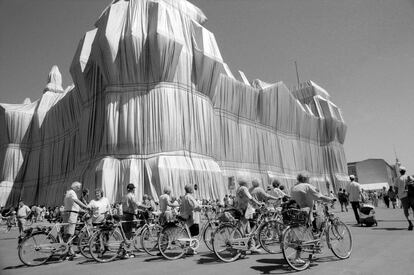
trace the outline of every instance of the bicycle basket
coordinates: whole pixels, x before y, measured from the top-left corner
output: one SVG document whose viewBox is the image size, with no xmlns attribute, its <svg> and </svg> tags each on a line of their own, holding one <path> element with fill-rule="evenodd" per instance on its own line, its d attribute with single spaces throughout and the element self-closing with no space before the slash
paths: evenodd
<svg viewBox="0 0 414 275">
<path fill-rule="evenodd" d="M 221 222 L 234 222 L 236 221 L 236 217 L 235 219 L 234 213 L 231 212 L 233 211 L 226 211 L 221 213 L 217 216 L 217 220 Z"/>
<path fill-rule="evenodd" d="M 283 223 L 288 225 L 291 224 L 305 224 L 307 223 L 309 218 L 309 214 L 308 211 L 299 209 L 287 209 L 282 212 L 283 222 Z"/>
</svg>

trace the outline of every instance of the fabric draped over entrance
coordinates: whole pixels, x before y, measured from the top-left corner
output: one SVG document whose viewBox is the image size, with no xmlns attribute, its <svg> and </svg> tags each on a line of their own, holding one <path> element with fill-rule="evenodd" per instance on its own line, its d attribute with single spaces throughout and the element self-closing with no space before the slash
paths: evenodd
<svg viewBox="0 0 414 275">
<path fill-rule="evenodd" d="M 145 193 L 157 199 L 165 186 L 171 186 L 174 196 L 184 195 L 185 184 L 197 184 L 196 197 L 211 199 L 219 199 L 229 192 L 229 181 L 244 178 L 250 180 L 257 177 L 264 187 L 277 177 L 288 189 L 294 184 L 297 173 L 308 172 L 312 181 L 324 193 L 337 186 L 346 174 L 346 162 L 343 147 L 346 131 L 346 126 L 339 108 L 331 102 L 328 93 L 311 81 L 290 90 L 281 82 L 271 83 L 255 80 L 250 84 L 243 73 L 243 82 L 237 79 L 223 60 L 214 35 L 203 26 L 206 18 L 198 8 L 185 0 L 131 0 L 113 2 L 105 10 L 90 31 L 86 32 L 77 49 L 70 69 L 74 85 L 64 90 L 60 88 L 61 77 L 54 68 L 41 98 L 33 103 L 15 104 L 0 104 L 0 135 L 0 205 L 16 204 L 19 199 L 24 199 L 27 204 L 61 205 L 65 191 L 74 180 L 81 181 L 87 189 L 101 188 L 112 203 L 118 202 L 125 193 L 127 184 L 132 183 L 136 186 L 135 192 L 139 199 Z"/>
</svg>

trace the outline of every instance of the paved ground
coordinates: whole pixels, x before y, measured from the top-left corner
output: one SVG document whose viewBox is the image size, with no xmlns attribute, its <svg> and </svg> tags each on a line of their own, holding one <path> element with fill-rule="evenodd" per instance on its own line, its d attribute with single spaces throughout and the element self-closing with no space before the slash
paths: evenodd
<svg viewBox="0 0 414 275">
<path fill-rule="evenodd" d="M 138 254 L 136 258 L 100 264 L 80 258 L 72 262 L 51 263 L 37 267 L 25 267 L 19 260 L 17 254 L 17 232 L 14 230 L 8 233 L 0 232 L 0 274 L 28 274 L 32 275 L 39 274 L 97 274 L 101 275 L 110 274 L 149 274 L 153 275 L 160 274 L 195 274 L 199 275 L 210 274 L 284 274 L 292 272 L 285 262 L 281 254 L 271 255 L 267 254 L 257 255 L 249 255 L 245 258 L 232 263 L 223 263 L 217 260 L 205 247 L 201 247 L 198 255 L 174 261 L 168 261 L 158 257 L 150 257 L 145 254 Z M 318 257 L 308 270 L 301 272 L 305 274 L 399 274 L 414 274 L 414 231 L 407 231 L 407 223 L 404 219 L 401 209 L 386 209 L 379 207 L 376 215 L 379 223 L 378 227 L 364 228 L 354 226 L 354 220 L 352 211 L 342 213 L 335 210 L 338 216 L 350 226 L 353 236 L 354 245 L 351 257 L 346 260 L 337 260 L 329 250 Z"/>
</svg>

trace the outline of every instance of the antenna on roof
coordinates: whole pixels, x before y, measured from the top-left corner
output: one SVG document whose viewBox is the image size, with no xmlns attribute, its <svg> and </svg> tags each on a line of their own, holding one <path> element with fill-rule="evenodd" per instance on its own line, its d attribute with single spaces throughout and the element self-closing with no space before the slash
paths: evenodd
<svg viewBox="0 0 414 275">
<path fill-rule="evenodd" d="M 299 90 L 300 81 L 299 80 L 299 75 L 298 70 L 297 63 L 298 62 L 294 61 L 296 73 L 298 87 Z"/>
<path fill-rule="evenodd" d="M 400 162 L 399 161 L 396 151 L 395 146 L 393 143 L 393 148 L 396 160 L 396 163 Z"/>
</svg>

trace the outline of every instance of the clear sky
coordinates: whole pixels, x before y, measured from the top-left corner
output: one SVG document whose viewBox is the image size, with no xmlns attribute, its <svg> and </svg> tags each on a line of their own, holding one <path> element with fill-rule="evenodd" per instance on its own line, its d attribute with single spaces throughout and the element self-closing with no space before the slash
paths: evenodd
<svg viewBox="0 0 414 275">
<path fill-rule="evenodd" d="M 374 158 L 382 158 L 391 163 L 395 162 L 394 145 L 401 162 L 411 175 L 414 171 L 414 0 L 210 0 L 189 0 L 203 10 L 208 19 L 205 27 L 214 33 L 223 57 L 233 72 L 243 71 L 250 80 L 258 78 L 267 82 L 283 81 L 289 88 L 297 82 L 293 61 L 297 61 L 301 81 L 312 80 L 330 92 L 332 101 L 341 108 L 348 127 L 345 149 L 348 162 Z M 27 96 L 36 101 L 41 95 L 51 66 L 57 64 L 63 76 L 64 88 L 72 83 L 69 68 L 78 43 L 85 32 L 93 28 L 93 24 L 102 11 L 111 1 L 104 0 L 0 0 L 0 102 L 21 103 Z"/>
</svg>

